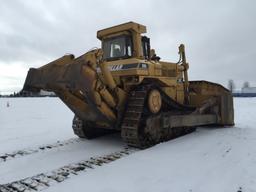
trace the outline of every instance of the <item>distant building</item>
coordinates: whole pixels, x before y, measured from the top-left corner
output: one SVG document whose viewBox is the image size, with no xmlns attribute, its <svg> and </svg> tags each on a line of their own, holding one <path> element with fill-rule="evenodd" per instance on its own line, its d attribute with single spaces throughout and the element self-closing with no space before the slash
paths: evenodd
<svg viewBox="0 0 256 192">
<path fill-rule="evenodd" d="M 256 87 L 243 87 L 241 90 L 241 91 L 236 90 L 236 91 L 232 93 L 234 97 L 256 97 Z"/>
<path fill-rule="evenodd" d="M 252 93 L 256 94 L 256 87 L 243 87 L 241 91 L 241 93 L 246 93 L 244 94 L 250 93 L 248 94 Z"/>
</svg>

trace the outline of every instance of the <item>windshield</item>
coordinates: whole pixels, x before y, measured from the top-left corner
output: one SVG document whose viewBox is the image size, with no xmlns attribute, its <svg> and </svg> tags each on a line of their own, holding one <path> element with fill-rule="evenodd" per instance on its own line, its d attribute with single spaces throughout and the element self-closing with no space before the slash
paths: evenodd
<svg viewBox="0 0 256 192">
<path fill-rule="evenodd" d="M 113 38 L 104 40 L 103 43 L 103 51 L 104 53 L 103 58 L 108 60 L 112 60 L 120 58 L 131 57 L 132 55 L 131 37 L 129 36 L 120 36 Z"/>
</svg>

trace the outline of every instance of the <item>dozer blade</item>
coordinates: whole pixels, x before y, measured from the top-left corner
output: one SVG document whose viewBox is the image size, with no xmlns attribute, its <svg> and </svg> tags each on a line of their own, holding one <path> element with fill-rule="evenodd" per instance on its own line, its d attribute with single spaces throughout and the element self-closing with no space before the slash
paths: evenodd
<svg viewBox="0 0 256 192">
<path fill-rule="evenodd" d="M 30 69 L 26 78 L 23 90 L 30 91 L 37 91 L 41 89 L 55 92 L 58 97 L 80 118 L 85 121 L 104 122 L 108 123 L 110 126 L 115 120 L 115 116 L 113 112 L 103 103 L 99 105 L 95 100 L 95 83 L 97 79 L 97 74 L 91 67 L 88 63 L 83 56 L 79 57 L 76 60 L 72 55 L 68 55 L 63 57 L 44 66 L 37 69 L 33 68 Z"/>
<path fill-rule="evenodd" d="M 201 114 L 210 113 L 217 114 L 218 118 L 216 124 L 222 126 L 233 126 L 234 124 L 234 117 L 233 98 L 231 92 L 219 84 L 206 81 L 190 81 L 189 84 L 190 95 L 190 99 L 191 105 L 197 107 L 198 110 L 194 112 Z"/>
</svg>

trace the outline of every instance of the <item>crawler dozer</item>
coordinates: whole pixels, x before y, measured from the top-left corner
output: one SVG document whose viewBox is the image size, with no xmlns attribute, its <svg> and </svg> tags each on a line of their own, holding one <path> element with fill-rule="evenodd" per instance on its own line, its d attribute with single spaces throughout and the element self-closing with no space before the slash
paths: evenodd
<svg viewBox="0 0 256 192">
<path fill-rule="evenodd" d="M 37 91 L 41 89 L 55 92 L 58 97 L 74 112 L 73 127 L 74 132 L 78 137 L 91 139 L 113 131 L 120 131 L 123 139 L 130 146 L 144 148 L 192 132 L 199 126 L 232 126 L 234 122 L 233 99 L 230 91 L 218 84 L 206 81 L 188 81 L 188 71 L 189 65 L 186 60 L 185 47 L 181 44 L 178 51 L 180 60 L 176 63 L 161 61 L 161 59 L 150 46 L 150 39 L 143 35 L 146 31 L 146 26 L 133 22 L 123 24 L 104 29 L 97 32 L 97 37 L 101 42 L 101 48 L 91 50 L 76 58 L 72 55 L 66 55 L 39 68 L 30 68 L 23 89 L 29 91 Z"/>
</svg>

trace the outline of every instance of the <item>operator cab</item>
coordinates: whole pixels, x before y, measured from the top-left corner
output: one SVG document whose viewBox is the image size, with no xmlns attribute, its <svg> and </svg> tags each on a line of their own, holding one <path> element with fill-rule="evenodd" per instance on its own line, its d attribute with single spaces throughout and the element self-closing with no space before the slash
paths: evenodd
<svg viewBox="0 0 256 192">
<path fill-rule="evenodd" d="M 105 39 L 102 41 L 103 57 L 105 60 L 109 61 L 121 59 L 125 59 L 133 57 L 133 51 L 132 36 L 128 35 L 119 35 L 121 36 L 117 36 Z M 150 58 L 150 40 L 148 37 L 144 36 L 143 36 L 141 38 L 141 46 L 142 54 L 144 59 L 149 60 Z"/>
<path fill-rule="evenodd" d="M 97 32 L 97 38 L 102 41 L 103 59 L 107 61 L 112 61 L 121 59 L 138 58 L 136 59 L 153 60 L 158 61 L 161 59 L 154 54 L 151 54 L 150 41 L 148 37 L 141 35 L 146 32 L 146 27 L 137 23 L 132 22 L 128 22 L 123 24 L 108 28 L 101 30 Z"/>
<path fill-rule="evenodd" d="M 109 61 L 113 60 L 124 59 L 132 57 L 132 37 L 128 35 L 120 35 L 122 36 L 118 36 L 110 38 L 105 39 L 102 41 L 103 57 L 105 60 Z"/>
</svg>

